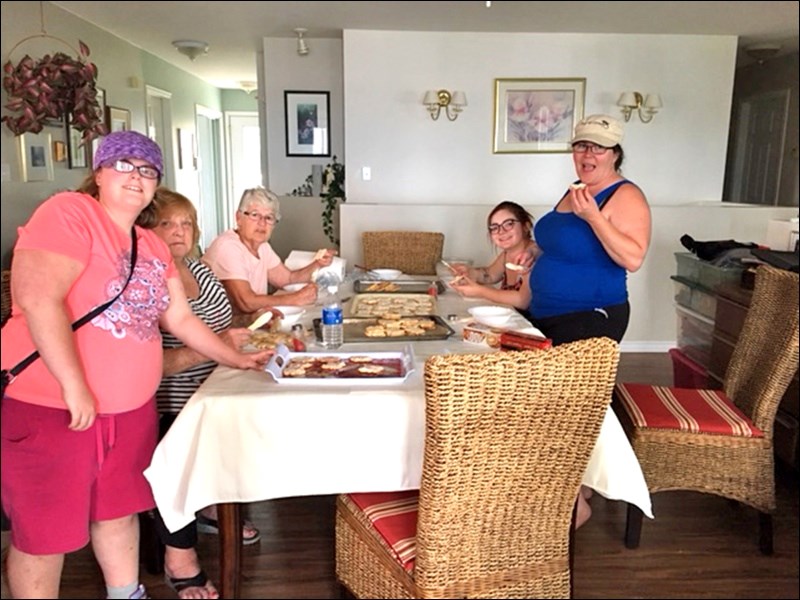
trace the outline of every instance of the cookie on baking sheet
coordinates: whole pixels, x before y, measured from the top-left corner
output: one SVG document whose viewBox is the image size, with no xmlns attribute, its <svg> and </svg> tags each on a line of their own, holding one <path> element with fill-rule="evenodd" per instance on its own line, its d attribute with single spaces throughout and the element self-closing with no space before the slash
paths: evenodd
<svg viewBox="0 0 800 600">
<path fill-rule="evenodd" d="M 337 371 L 345 367 L 347 363 L 340 359 L 335 362 L 330 361 L 321 363 L 321 369 L 328 371 Z"/>
<path fill-rule="evenodd" d="M 358 373 L 369 374 L 378 374 L 384 372 L 384 367 L 377 365 L 363 365 L 358 368 Z"/>
<path fill-rule="evenodd" d="M 418 325 L 418 327 L 419 327 L 425 330 L 431 330 L 435 328 L 436 326 L 436 322 L 430 319 L 421 319 Z"/>
<path fill-rule="evenodd" d="M 386 337 L 386 330 L 382 326 L 378 325 L 368 326 L 365 329 L 365 335 L 368 337 Z"/>
</svg>

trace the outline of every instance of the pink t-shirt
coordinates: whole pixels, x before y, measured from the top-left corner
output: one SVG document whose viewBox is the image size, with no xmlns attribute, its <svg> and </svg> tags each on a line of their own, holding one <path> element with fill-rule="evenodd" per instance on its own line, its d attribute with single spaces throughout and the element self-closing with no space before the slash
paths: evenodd
<svg viewBox="0 0 800 600">
<path fill-rule="evenodd" d="M 269 243 L 265 242 L 259 246 L 258 257 L 253 255 L 241 240 L 235 230 L 227 230 L 214 239 L 203 256 L 203 260 L 214 272 L 220 280 L 241 280 L 248 281 L 254 293 L 259 294 L 268 294 L 268 270 L 281 264 L 281 260 L 271 247 Z"/>
<path fill-rule="evenodd" d="M 87 381 L 99 404 L 99 413 L 110 414 L 130 411 L 144 405 L 154 394 L 162 376 L 162 351 L 158 320 L 169 304 L 167 278 L 179 277 L 168 247 L 151 231 L 137 228 L 137 260 L 133 276 L 122 296 L 102 314 L 76 331 L 74 336 Z M 16 249 L 37 249 L 64 255 L 83 264 L 85 268 L 75 281 L 66 298 L 67 309 L 73 322 L 97 306 L 114 297 L 126 280 L 130 269 L 130 231 L 124 231 L 112 221 L 97 200 L 79 192 L 63 192 L 55 195 L 40 205 L 26 225 L 19 228 Z M 21 401 L 44 406 L 64 409 L 60 386 L 39 357 L 6 390 L 7 395 Z M 13 303 L 11 317 L 2 330 L 2 367 L 11 368 L 35 349 L 28 330 L 25 317 Z"/>
</svg>

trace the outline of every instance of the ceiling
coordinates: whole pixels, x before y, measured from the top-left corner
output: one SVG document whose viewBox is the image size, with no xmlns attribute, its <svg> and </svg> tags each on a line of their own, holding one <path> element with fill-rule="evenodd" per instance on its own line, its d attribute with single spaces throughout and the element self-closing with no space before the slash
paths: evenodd
<svg viewBox="0 0 800 600">
<path fill-rule="evenodd" d="M 294 28 L 308 28 L 306 36 L 312 54 L 314 38 L 341 38 L 343 29 L 558 33 L 624 33 L 710 35 L 739 35 L 739 65 L 752 61 L 742 50 L 752 44 L 777 44 L 781 46 L 780 55 L 798 51 L 798 1 L 720 2 L 609 2 L 587 1 L 561 2 L 528 2 L 493 1 L 488 9 L 485 1 L 259 2 L 142 2 L 128 3 L 85 1 L 57 1 L 51 3 L 218 87 L 237 88 L 240 81 L 256 81 L 256 57 L 264 37 L 294 37 Z M 210 44 L 209 53 L 192 61 L 178 53 L 170 42 L 181 39 L 201 40 Z"/>
</svg>

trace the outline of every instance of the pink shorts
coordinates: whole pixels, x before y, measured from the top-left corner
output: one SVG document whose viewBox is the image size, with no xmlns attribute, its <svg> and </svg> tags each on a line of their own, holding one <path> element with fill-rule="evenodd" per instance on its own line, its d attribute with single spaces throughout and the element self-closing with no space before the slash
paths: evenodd
<svg viewBox="0 0 800 600">
<path fill-rule="evenodd" d="M 30 404 L 5 397 L 2 401 L 0 432 L 2 505 L 11 522 L 11 542 L 19 550 L 34 555 L 67 553 L 84 547 L 90 539 L 90 522 L 114 519 L 151 509 L 155 506 L 152 492 L 143 472 L 150 464 L 157 440 L 157 412 L 154 398 L 138 409 L 125 413 L 99 416 L 91 428 L 81 432 L 69 431 L 69 411 Z"/>
</svg>

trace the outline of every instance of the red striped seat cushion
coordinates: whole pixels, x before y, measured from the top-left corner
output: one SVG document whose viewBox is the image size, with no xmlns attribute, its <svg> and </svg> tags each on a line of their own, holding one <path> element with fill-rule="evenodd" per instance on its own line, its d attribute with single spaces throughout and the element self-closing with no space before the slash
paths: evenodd
<svg viewBox="0 0 800 600">
<path fill-rule="evenodd" d="M 635 426 L 640 428 L 671 429 L 695 433 L 702 433 L 750 437 L 764 437 L 763 432 L 720 390 L 692 389 L 629 383 L 620 383 L 615 386 L 616 395 L 621 401 Z"/>
<path fill-rule="evenodd" d="M 348 494 L 349 498 L 362 510 L 377 532 L 386 542 L 392 550 L 395 557 L 407 572 L 413 571 L 416 554 L 416 533 L 419 491 L 414 489 L 409 491 L 378 493 L 356 493 Z"/>
</svg>

